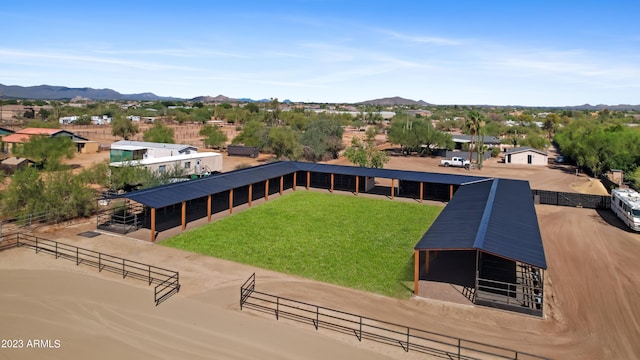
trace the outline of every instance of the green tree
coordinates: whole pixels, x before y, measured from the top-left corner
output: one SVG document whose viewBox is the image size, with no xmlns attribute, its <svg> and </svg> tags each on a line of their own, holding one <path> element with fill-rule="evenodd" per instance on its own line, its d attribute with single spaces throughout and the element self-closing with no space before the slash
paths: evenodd
<svg viewBox="0 0 640 360">
<path fill-rule="evenodd" d="M 377 149 L 372 141 L 368 141 L 362 142 L 358 137 L 352 138 L 351 145 L 345 149 L 344 156 L 352 163 L 360 167 L 383 168 L 385 164 L 390 160 L 386 152 Z"/>
<path fill-rule="evenodd" d="M 298 138 L 298 133 L 289 127 L 272 127 L 269 131 L 269 146 L 278 159 L 283 158 L 287 158 L 291 160 L 298 160 L 302 154 L 302 147 Z"/>
<path fill-rule="evenodd" d="M 245 124 L 239 134 L 233 139 L 232 144 L 242 144 L 246 146 L 253 146 L 257 147 L 261 149 L 266 145 L 268 138 L 268 132 L 264 124 L 260 122 L 256 121 L 251 121 Z"/>
<path fill-rule="evenodd" d="M 303 146 L 304 157 L 310 161 L 321 161 L 327 158 L 337 159 L 339 153 L 344 147 L 342 142 L 343 132 L 343 128 L 337 120 L 333 119 L 316 118 L 309 123 L 301 137 L 301 142 Z"/>
<path fill-rule="evenodd" d="M 128 140 L 136 134 L 137 134 L 139 130 L 138 125 L 134 123 L 130 120 L 121 115 L 117 115 L 113 120 L 111 124 L 112 128 L 112 136 L 121 136 L 124 140 Z"/>
<path fill-rule="evenodd" d="M 165 125 L 160 121 L 156 121 L 154 125 L 143 134 L 143 140 L 149 142 L 164 143 L 168 143 L 172 144 L 175 142 L 174 137 L 175 130 Z"/>
<path fill-rule="evenodd" d="M 244 108 L 250 112 L 251 113 L 255 113 L 255 114 L 259 113 L 260 108 L 255 103 L 251 102 L 249 103 L 247 103 Z"/>
<path fill-rule="evenodd" d="M 50 174 L 47 178 L 43 192 L 44 210 L 52 216 L 51 220 L 64 220 L 73 218 L 90 216 L 94 212 L 96 207 L 95 198 L 95 192 L 86 185 L 79 176 L 75 176 L 71 171 L 58 171 Z"/>
<path fill-rule="evenodd" d="M 29 167 L 15 172 L 7 189 L 3 191 L 2 206 L 2 213 L 6 216 L 14 217 L 26 215 L 43 211 L 45 207 L 42 201 L 44 192 L 44 183 L 41 178 L 39 173 L 34 167 Z"/>
<path fill-rule="evenodd" d="M 553 135 L 557 129 L 561 120 L 557 113 L 552 113 L 547 115 L 543 124 L 543 129 L 547 131 L 548 133 L 548 139 L 551 140 L 553 139 Z"/>
<path fill-rule="evenodd" d="M 388 133 L 388 139 L 391 143 L 400 145 L 404 153 L 408 154 L 413 151 L 430 153 L 432 149 L 437 147 L 444 148 L 452 148 L 453 146 L 451 135 L 435 129 L 429 120 L 422 118 L 418 119 L 414 118 L 405 117 L 393 118 Z"/>
<path fill-rule="evenodd" d="M 47 170 L 57 170 L 61 165 L 61 160 L 64 158 L 70 159 L 74 157 L 75 151 L 75 145 L 70 137 L 56 137 L 54 138 L 38 135 L 30 137 L 29 141 L 15 148 L 14 152 L 16 156 L 28 158 Z"/>
<path fill-rule="evenodd" d="M 203 136 L 205 137 L 204 142 L 206 146 L 214 148 L 219 148 L 223 146 L 228 139 L 226 134 L 217 126 L 213 126 L 208 124 L 201 128 L 199 135 Z"/>
</svg>

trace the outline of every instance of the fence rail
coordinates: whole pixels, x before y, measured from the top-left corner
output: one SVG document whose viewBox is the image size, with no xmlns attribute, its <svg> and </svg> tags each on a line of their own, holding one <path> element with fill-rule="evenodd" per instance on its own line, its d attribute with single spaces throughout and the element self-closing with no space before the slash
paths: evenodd
<svg viewBox="0 0 640 360">
<path fill-rule="evenodd" d="M 350 335 L 355 335 L 359 341 L 366 339 L 390 345 L 401 347 L 405 352 L 414 351 L 451 359 L 465 359 L 469 360 L 489 357 L 495 359 L 546 359 L 541 356 L 474 341 L 370 318 L 354 314 L 260 292 L 255 290 L 255 272 L 245 282 L 240 289 L 240 309 L 247 308 L 275 315 L 276 319 L 284 318 L 313 325 L 317 331 L 322 328 Z"/>
<path fill-rule="evenodd" d="M 180 290 L 179 276 L 178 272 L 154 266 L 91 250 L 23 233 L 18 233 L 0 238 L 0 250 L 8 249 L 14 247 L 24 247 L 34 249 L 36 254 L 40 252 L 52 255 L 57 259 L 61 258 L 73 261 L 78 265 L 83 264 L 98 268 L 99 272 L 106 271 L 122 275 L 123 279 L 129 277 L 139 280 L 147 281 L 149 285 L 156 284 L 154 291 L 154 301 L 156 306 L 165 301 Z"/>
<path fill-rule="evenodd" d="M 0 236 L 18 233 L 18 232 L 31 231 L 34 226 L 53 223 L 59 221 L 58 215 L 50 212 L 41 212 L 37 213 L 32 213 L 9 218 L 0 219 Z"/>
</svg>

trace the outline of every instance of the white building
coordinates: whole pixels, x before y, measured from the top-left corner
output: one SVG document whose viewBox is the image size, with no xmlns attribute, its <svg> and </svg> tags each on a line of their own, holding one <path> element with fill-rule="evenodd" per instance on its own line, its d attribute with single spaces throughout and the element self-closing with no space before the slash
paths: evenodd
<svg viewBox="0 0 640 360">
<path fill-rule="evenodd" d="M 148 169 L 161 173 L 171 170 L 173 166 L 184 170 L 185 175 L 205 175 L 216 172 L 222 171 L 222 155 L 214 152 L 197 152 L 198 148 L 194 146 L 185 144 L 174 144 L 132 141 L 122 140 L 112 144 L 110 150 L 110 166 L 116 167 L 131 166 L 143 166 Z"/>
<path fill-rule="evenodd" d="M 194 175 L 201 176 L 222 171 L 222 154 L 213 152 L 208 152 L 200 153 L 193 153 L 178 155 L 127 161 L 115 162 L 109 163 L 112 167 L 135 166 L 141 166 L 152 171 L 160 174 L 177 169 L 183 170 L 185 175 Z"/>
<path fill-rule="evenodd" d="M 505 152 L 505 164 L 541 165 L 548 165 L 548 156 L 546 152 L 528 147 L 518 147 L 510 149 Z"/>
</svg>

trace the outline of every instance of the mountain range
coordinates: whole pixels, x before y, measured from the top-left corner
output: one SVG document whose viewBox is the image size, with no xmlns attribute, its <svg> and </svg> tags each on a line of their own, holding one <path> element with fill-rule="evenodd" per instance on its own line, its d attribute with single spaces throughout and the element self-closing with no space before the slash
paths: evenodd
<svg viewBox="0 0 640 360">
<path fill-rule="evenodd" d="M 149 92 L 134 94 L 123 94 L 111 89 L 96 89 L 87 87 L 81 88 L 72 88 L 60 86 L 43 85 L 26 87 L 14 85 L 6 85 L 0 84 L 0 99 L 57 100 L 68 100 L 76 98 L 95 100 L 162 101 L 189 101 L 212 102 L 268 102 L 272 99 L 255 100 L 248 98 L 240 98 L 236 99 L 220 95 L 215 97 L 207 96 L 200 96 L 190 99 L 159 96 Z M 369 105 L 392 106 L 402 105 L 409 106 L 427 106 L 434 105 L 421 100 L 417 101 L 400 97 L 389 97 L 359 102 L 354 105 Z M 625 111 L 632 110 L 640 110 L 640 105 L 630 105 L 626 104 L 616 105 L 599 104 L 595 105 L 585 104 L 576 106 L 553 107 L 537 106 L 525 106 L 529 108 L 559 108 L 575 110 L 586 110 L 593 111 L 605 109 Z M 504 106 L 482 105 L 472 105 L 484 107 L 526 107 L 524 106 Z M 279 102 L 284 103 L 292 103 L 288 99 Z"/>
</svg>

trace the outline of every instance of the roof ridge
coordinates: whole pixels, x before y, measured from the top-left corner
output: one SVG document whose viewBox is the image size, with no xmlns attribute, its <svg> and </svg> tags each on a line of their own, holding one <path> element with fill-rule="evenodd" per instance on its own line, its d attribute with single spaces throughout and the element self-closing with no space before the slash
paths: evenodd
<svg viewBox="0 0 640 360">
<path fill-rule="evenodd" d="M 473 248 L 479 249 L 483 248 L 483 245 L 485 238 L 493 206 L 494 201 L 496 196 L 499 179 L 493 179 L 491 187 L 488 196 L 480 223 L 473 244 Z"/>
</svg>

